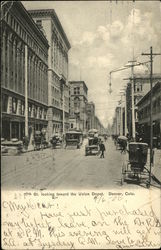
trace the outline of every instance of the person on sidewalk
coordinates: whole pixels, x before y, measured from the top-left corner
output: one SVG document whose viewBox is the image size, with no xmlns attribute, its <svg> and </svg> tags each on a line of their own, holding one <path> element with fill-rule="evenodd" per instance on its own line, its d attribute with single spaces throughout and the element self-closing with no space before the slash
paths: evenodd
<svg viewBox="0 0 161 250">
<path fill-rule="evenodd" d="M 101 153 L 100 158 L 104 158 L 105 145 L 104 145 L 103 141 L 101 141 L 100 146 L 100 151 Z"/>
</svg>

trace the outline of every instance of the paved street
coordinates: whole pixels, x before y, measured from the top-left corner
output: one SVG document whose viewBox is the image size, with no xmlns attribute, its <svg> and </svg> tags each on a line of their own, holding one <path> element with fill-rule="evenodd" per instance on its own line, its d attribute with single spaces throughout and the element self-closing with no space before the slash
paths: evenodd
<svg viewBox="0 0 161 250">
<path fill-rule="evenodd" d="M 23 154 L 20 156 L 2 156 L 2 188 L 9 189 L 37 189 L 41 190 L 50 189 L 86 189 L 127 188 L 141 188 L 137 185 L 124 183 L 123 187 L 120 185 L 121 175 L 121 168 L 126 156 L 117 151 L 111 139 L 110 139 L 105 143 L 106 149 L 104 159 L 100 159 L 99 156 L 85 156 L 85 149 L 86 139 L 80 149 L 54 149 L 49 148 L 43 151 L 34 151 Z"/>
</svg>

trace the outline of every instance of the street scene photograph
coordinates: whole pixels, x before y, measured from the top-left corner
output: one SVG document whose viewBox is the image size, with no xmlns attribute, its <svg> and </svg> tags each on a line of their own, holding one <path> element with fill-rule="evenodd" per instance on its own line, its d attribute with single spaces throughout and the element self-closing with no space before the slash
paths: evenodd
<svg viewBox="0 0 161 250">
<path fill-rule="evenodd" d="M 119 191 L 123 189 L 134 190 L 159 190 L 161 182 L 161 1 L 122 1 L 112 0 L 110 1 L 1 1 L 1 187 L 3 191 L 8 190 L 77 190 L 104 190 L 111 189 Z"/>
</svg>

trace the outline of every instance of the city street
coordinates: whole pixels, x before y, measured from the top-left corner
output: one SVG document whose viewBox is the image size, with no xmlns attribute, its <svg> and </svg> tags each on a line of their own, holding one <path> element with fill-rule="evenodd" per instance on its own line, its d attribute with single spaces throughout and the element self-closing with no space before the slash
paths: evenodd
<svg viewBox="0 0 161 250">
<path fill-rule="evenodd" d="M 53 149 L 49 148 L 42 151 L 34 151 L 23 154 L 19 156 L 2 156 L 2 189 L 22 189 L 24 190 L 29 189 L 41 190 L 52 189 L 99 189 L 114 188 L 118 189 L 123 188 L 140 188 L 140 186 L 132 183 L 128 184 L 126 183 L 122 186 L 120 185 L 122 164 L 126 158 L 126 156 L 116 149 L 110 137 L 105 144 L 106 150 L 104 159 L 100 159 L 99 156 L 85 156 L 85 145 L 87 141 L 85 139 L 81 149 Z"/>
</svg>

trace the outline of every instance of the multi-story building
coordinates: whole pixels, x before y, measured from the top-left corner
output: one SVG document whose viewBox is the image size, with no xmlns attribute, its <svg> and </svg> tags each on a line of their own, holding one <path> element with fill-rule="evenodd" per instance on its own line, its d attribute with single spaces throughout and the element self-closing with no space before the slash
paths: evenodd
<svg viewBox="0 0 161 250">
<path fill-rule="evenodd" d="M 138 127 L 138 122 L 137 107 L 136 105 L 139 101 L 150 89 L 150 80 L 149 75 L 145 74 L 134 74 L 133 80 L 134 88 L 134 110 L 135 122 L 136 132 Z M 130 81 L 127 86 L 126 93 L 126 99 L 127 117 L 127 127 L 129 134 L 129 136 L 132 136 L 132 108 L 131 89 L 131 78 Z M 159 74 L 153 74 L 153 85 L 155 85 L 158 80 L 161 80 L 161 75 Z"/>
<path fill-rule="evenodd" d="M 138 111 L 138 132 L 140 137 L 142 137 L 143 141 L 149 143 L 150 143 L 150 99 L 151 91 L 150 91 L 137 103 Z M 152 111 L 153 131 L 153 137 L 156 138 L 158 146 L 161 146 L 161 81 L 155 84 L 152 90 Z"/>
<path fill-rule="evenodd" d="M 95 104 L 92 102 L 88 102 L 86 106 L 87 118 L 87 128 L 88 130 L 96 128 L 95 127 Z"/>
<path fill-rule="evenodd" d="M 82 132 L 86 133 L 88 129 L 87 126 L 87 115 L 86 108 L 88 100 L 87 97 L 88 93 L 88 89 L 84 81 L 71 81 L 69 82 L 70 86 L 70 128 L 72 128 L 75 126 L 78 130 L 79 128 Z"/>
<path fill-rule="evenodd" d="M 56 132 L 63 134 L 68 130 L 69 126 L 69 100 L 68 77 L 68 52 L 71 47 L 67 37 L 59 20 L 54 10 L 55 9 L 43 9 L 41 10 L 29 10 L 30 15 L 31 15 L 35 22 L 39 27 L 45 35 L 50 45 L 49 49 L 48 58 L 48 107 L 49 105 L 48 114 L 48 131 L 50 136 Z"/>
<path fill-rule="evenodd" d="M 6 139 L 16 138 L 21 139 L 25 136 L 25 109 L 28 119 L 27 128 L 30 139 L 32 137 L 34 130 L 40 130 L 47 127 L 48 92 L 48 49 L 49 47 L 47 39 L 37 26 L 20 1 L 12 2 L 12 6 L 8 8 L 9 2 L 3 5 L 1 12 L 2 21 L 1 22 L 1 77 L 2 97 L 2 137 Z M 27 90 L 28 95 L 25 95 L 25 85 Z M 25 99 L 26 100 L 26 106 L 25 107 Z"/>
</svg>

